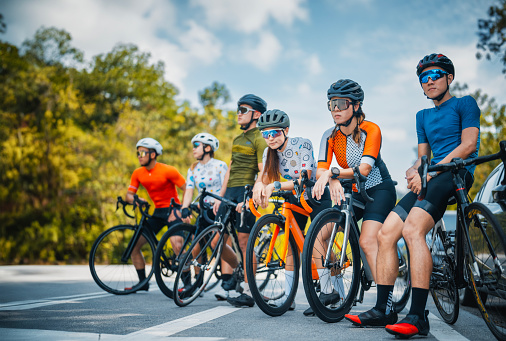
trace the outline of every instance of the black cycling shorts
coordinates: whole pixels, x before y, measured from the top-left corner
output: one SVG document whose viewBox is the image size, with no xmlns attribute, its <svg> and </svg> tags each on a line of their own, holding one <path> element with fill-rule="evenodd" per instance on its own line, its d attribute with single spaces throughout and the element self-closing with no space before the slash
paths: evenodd
<svg viewBox="0 0 506 341">
<path fill-rule="evenodd" d="M 311 222 L 318 214 L 325 209 L 332 207 L 332 203 L 328 187 L 325 187 L 325 191 L 319 201 L 321 205 L 312 205 L 310 201 L 306 200 L 308 204 L 313 210 L 310 214 Z M 302 214 L 292 211 L 295 219 L 300 229 L 304 232 L 307 223 L 308 217 Z M 288 202 L 297 206 L 303 208 L 302 206 L 295 196 L 289 196 Z"/>
<path fill-rule="evenodd" d="M 237 232 L 250 233 L 253 226 L 255 224 L 256 218 L 251 212 L 247 211 L 244 212 L 244 222 L 241 227 L 241 219 L 240 217 L 241 213 L 237 212 L 234 207 L 235 216 L 232 220 Z M 224 196 L 224 198 L 228 199 L 234 202 L 239 203 L 243 202 L 244 198 L 245 186 L 239 186 L 235 187 L 228 187 Z M 223 217 L 226 211 L 226 205 L 223 203 L 221 203 L 217 215 L 219 217 Z"/>
<path fill-rule="evenodd" d="M 154 212 L 152 215 L 153 218 L 147 218 L 146 221 L 147 226 L 151 229 L 155 235 L 165 226 L 170 227 L 175 224 L 182 221 L 177 217 L 175 221 L 168 223 L 169 206 L 164 208 L 155 208 Z"/>
<path fill-rule="evenodd" d="M 396 194 L 395 187 L 391 179 L 387 179 L 381 183 L 371 188 L 367 189 L 367 192 L 370 197 L 374 199 L 374 202 L 365 202 L 360 193 L 353 192 L 353 200 L 358 201 L 365 205 L 365 210 L 355 206 L 353 207 L 357 220 L 357 221 L 363 218 L 363 221 L 371 220 L 383 223 L 388 215 L 394 207 L 396 202 Z"/>
<path fill-rule="evenodd" d="M 403 197 L 395 207 L 393 210 L 403 221 L 405 221 L 412 207 L 417 207 L 421 208 L 430 214 L 435 223 L 441 219 L 447 207 L 449 199 L 455 195 L 455 189 L 451 172 L 445 172 L 432 179 L 427 184 L 427 192 L 424 200 L 421 201 L 417 200 L 418 195 L 412 192 L 410 192 Z M 467 169 L 463 169 L 458 172 L 466 184 L 467 191 L 472 185 L 474 179 L 471 173 L 469 173 Z"/>
</svg>

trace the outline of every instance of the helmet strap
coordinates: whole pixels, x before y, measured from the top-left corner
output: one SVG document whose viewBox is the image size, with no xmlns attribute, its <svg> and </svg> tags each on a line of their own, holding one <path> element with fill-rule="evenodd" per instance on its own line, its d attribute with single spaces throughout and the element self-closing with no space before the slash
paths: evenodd
<svg viewBox="0 0 506 341">
<path fill-rule="evenodd" d="M 447 87 L 445 91 L 436 97 L 432 98 L 431 98 L 424 93 L 428 99 L 430 99 L 434 101 L 441 101 L 446 94 L 449 90 L 449 87 L 447 75 L 445 75 L 447 82 Z"/>
<path fill-rule="evenodd" d="M 246 125 L 241 125 L 240 128 L 242 130 L 248 130 L 253 121 L 258 121 L 258 119 L 254 119 L 253 116 L 254 118 L 254 112 L 251 113 L 251 118 L 249 122 L 250 123 L 244 124 Z"/>
<path fill-rule="evenodd" d="M 349 126 L 351 122 L 354 117 L 358 117 L 357 113 L 354 108 L 355 102 L 352 102 L 352 106 L 353 114 L 351 118 L 345 122 L 341 124 L 337 124 L 337 126 L 342 127 L 340 126 L 347 127 Z M 357 122 L 358 124 L 358 121 Z"/>
<path fill-rule="evenodd" d="M 284 137 L 284 141 L 283 143 L 279 148 L 278 146 L 277 151 L 280 151 L 280 153 L 285 145 L 286 145 L 288 137 L 286 135 L 284 131 L 284 129 L 282 130 L 283 132 L 283 134 L 285 138 Z"/>
</svg>

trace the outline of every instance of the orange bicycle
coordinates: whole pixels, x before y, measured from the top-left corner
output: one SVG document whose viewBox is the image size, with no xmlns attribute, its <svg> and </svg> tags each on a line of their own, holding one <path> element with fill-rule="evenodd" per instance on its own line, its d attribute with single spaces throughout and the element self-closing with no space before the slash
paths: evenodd
<svg viewBox="0 0 506 341">
<path fill-rule="evenodd" d="M 293 211 L 308 217 L 313 210 L 305 201 L 304 187 L 309 188 L 315 184 L 311 180 L 307 180 L 307 171 L 303 176 L 300 184 L 296 183 L 294 191 L 278 191 L 272 193 L 271 198 L 279 198 L 270 200 L 275 206 L 273 213 L 262 216 L 254 206 L 252 200 L 249 201 L 249 208 L 253 214 L 259 218 L 253 227 L 248 242 L 246 256 L 246 271 L 249 281 L 249 286 L 255 302 L 262 311 L 271 316 L 280 316 L 291 308 L 297 291 L 300 273 L 300 254 L 303 250 L 304 236 L 294 216 Z M 299 200 L 304 208 L 288 202 L 289 198 L 295 195 Z M 312 199 L 309 192 L 307 196 L 313 205 L 319 205 L 318 201 Z M 314 275 L 317 280 L 318 275 L 314 266 Z"/>
</svg>

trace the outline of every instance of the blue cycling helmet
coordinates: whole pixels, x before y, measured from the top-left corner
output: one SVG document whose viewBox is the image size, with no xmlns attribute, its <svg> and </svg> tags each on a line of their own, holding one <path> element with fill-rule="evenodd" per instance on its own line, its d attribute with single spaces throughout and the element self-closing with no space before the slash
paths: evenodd
<svg viewBox="0 0 506 341">
<path fill-rule="evenodd" d="M 439 54 L 433 53 L 434 54 L 427 55 L 419 61 L 416 68 L 417 76 L 418 76 L 427 68 L 433 66 L 437 66 L 441 68 L 454 76 L 455 76 L 455 71 L 454 66 L 451 60 L 443 54 Z"/>
<path fill-rule="evenodd" d="M 328 101 L 329 100 L 334 97 L 350 98 L 352 102 L 356 102 L 363 103 L 364 97 L 364 92 L 361 87 L 358 83 L 352 80 L 348 79 L 341 79 L 331 85 L 327 92 Z"/>
<path fill-rule="evenodd" d="M 258 111 L 263 114 L 267 109 L 267 103 L 261 98 L 255 95 L 251 94 L 247 94 L 243 96 L 242 96 L 237 103 L 238 106 L 242 105 L 240 104 L 245 104 L 251 106 L 254 110 Z"/>
</svg>

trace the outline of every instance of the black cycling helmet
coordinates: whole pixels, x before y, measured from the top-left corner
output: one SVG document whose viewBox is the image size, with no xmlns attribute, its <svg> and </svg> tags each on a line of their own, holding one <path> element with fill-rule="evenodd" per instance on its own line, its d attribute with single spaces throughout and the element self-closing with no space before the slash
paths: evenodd
<svg viewBox="0 0 506 341">
<path fill-rule="evenodd" d="M 360 85 L 356 82 L 352 80 L 348 79 L 341 79 L 331 85 L 327 92 L 328 101 L 329 100 L 334 97 L 340 97 L 347 98 L 351 99 L 353 103 L 359 102 L 363 104 L 364 97 L 364 93 Z"/>
<path fill-rule="evenodd" d="M 251 106 L 254 110 L 258 111 L 263 114 L 267 109 L 267 103 L 261 98 L 255 95 L 251 94 L 247 94 L 243 96 L 242 96 L 237 103 L 238 106 L 242 105 L 240 104 L 245 104 Z"/>
<path fill-rule="evenodd" d="M 421 59 L 417 65 L 417 77 L 428 67 L 435 66 L 441 67 L 442 69 L 455 76 L 455 71 L 454 66 L 451 60 L 443 54 L 439 54 L 433 53 L 434 54 L 427 55 L 422 59 Z"/>
<path fill-rule="evenodd" d="M 257 127 L 261 130 L 268 128 L 277 127 L 282 128 L 286 128 L 290 127 L 290 121 L 288 115 L 284 111 L 277 109 L 271 109 L 273 110 L 268 110 L 261 115 L 257 124 Z"/>
</svg>

